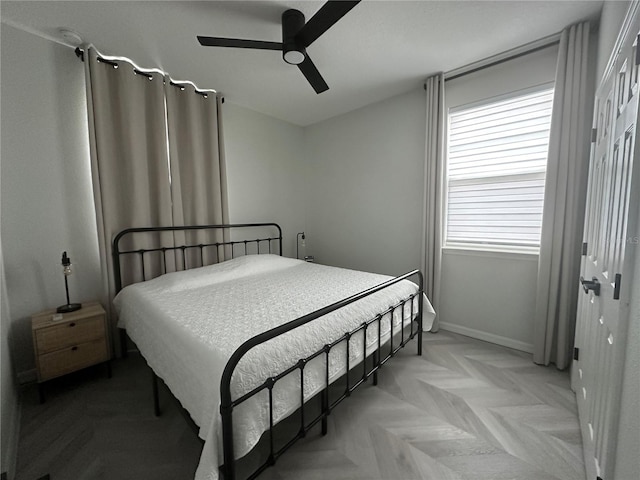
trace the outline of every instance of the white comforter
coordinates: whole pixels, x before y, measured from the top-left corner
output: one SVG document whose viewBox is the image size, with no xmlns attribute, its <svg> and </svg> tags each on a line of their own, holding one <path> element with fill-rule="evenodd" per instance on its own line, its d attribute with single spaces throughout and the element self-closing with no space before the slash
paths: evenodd
<svg viewBox="0 0 640 480">
<path fill-rule="evenodd" d="M 161 276 L 155 279 L 126 287 L 113 301 L 119 316 L 119 327 L 125 328 L 155 373 L 162 378 L 200 428 L 199 436 L 206 440 L 195 479 L 218 479 L 218 465 L 222 463 L 219 388 L 222 371 L 230 355 L 245 341 L 255 335 L 386 281 L 392 277 L 319 265 L 273 255 L 249 255 L 215 265 Z M 233 377 L 232 392 L 234 398 L 261 384 L 265 379 L 290 367 L 295 361 L 308 355 L 418 290 L 412 282 L 404 281 L 254 348 L 240 362 Z M 234 410 L 234 436 L 235 453 L 238 458 L 249 452 L 269 425 L 267 395 L 264 391 Z M 274 414 L 276 423 L 299 407 L 299 374 L 282 379 L 274 389 Z M 304 398 L 309 398 L 322 389 L 325 383 L 325 360 L 322 355 L 305 367 Z M 330 379 L 335 379 L 344 373 L 345 345 L 332 349 L 330 357 Z M 350 359 L 352 367 L 363 358 L 363 335 L 355 335 L 350 342 Z M 426 297 L 423 306 L 424 330 L 430 330 L 435 314 Z M 399 310 L 394 315 L 394 331 L 398 332 L 399 323 L 408 324 L 411 313 L 407 304 L 403 316 Z M 367 330 L 367 353 L 377 346 L 377 326 Z M 382 322 L 383 341 L 389 337 L 389 314 Z"/>
</svg>

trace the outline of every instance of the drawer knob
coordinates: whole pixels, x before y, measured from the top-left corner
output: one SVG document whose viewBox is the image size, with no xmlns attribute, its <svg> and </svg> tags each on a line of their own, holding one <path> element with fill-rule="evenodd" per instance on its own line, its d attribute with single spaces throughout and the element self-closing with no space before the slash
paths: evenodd
<svg viewBox="0 0 640 480">
<path fill-rule="evenodd" d="M 78 349 L 78 347 L 76 346 L 74 346 L 70 349 L 73 351 L 79 350 Z"/>
<path fill-rule="evenodd" d="M 75 324 L 77 323 L 73 322 L 69 324 L 69 327 L 74 327 L 77 325 Z"/>
</svg>

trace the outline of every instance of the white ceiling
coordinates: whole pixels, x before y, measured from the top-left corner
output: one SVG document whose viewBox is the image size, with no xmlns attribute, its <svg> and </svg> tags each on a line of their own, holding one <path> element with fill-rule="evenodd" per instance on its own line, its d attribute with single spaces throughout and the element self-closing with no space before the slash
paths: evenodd
<svg viewBox="0 0 640 480">
<path fill-rule="evenodd" d="M 386 1 L 364 0 L 308 48 L 309 54 L 331 89 L 317 96 L 296 67 L 284 63 L 280 52 L 200 46 L 195 37 L 200 35 L 281 41 L 280 15 L 288 8 L 300 9 L 308 19 L 325 3 L 321 1 L 103 1 L 4 1 L 0 3 L 1 22 L 50 38 L 62 40 L 58 30 L 62 27 L 71 29 L 106 55 L 127 56 L 142 68 L 160 67 L 177 80 L 191 80 L 201 88 L 212 88 L 221 92 L 232 102 L 298 125 L 309 125 L 418 87 L 426 77 L 439 71 L 448 71 L 561 31 L 566 26 L 581 20 L 599 18 L 603 0 L 503 1 Z"/>
</svg>

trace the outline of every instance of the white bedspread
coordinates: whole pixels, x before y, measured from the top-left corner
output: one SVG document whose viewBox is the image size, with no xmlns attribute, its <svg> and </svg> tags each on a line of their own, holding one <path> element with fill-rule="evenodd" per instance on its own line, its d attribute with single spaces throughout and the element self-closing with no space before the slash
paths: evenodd
<svg viewBox="0 0 640 480">
<path fill-rule="evenodd" d="M 384 282 L 392 277 L 320 265 L 273 255 L 249 255 L 215 265 L 161 276 L 155 279 L 126 287 L 113 301 L 119 316 L 119 327 L 125 328 L 155 373 L 162 378 L 200 428 L 199 436 L 206 440 L 195 479 L 218 479 L 218 466 L 222 461 L 219 404 L 219 388 L 222 371 L 230 355 L 246 340 L 257 334 Z M 238 364 L 232 382 L 232 395 L 236 398 L 292 365 L 293 361 L 305 357 L 418 290 L 414 283 L 404 281 L 254 348 Z M 269 425 L 267 396 L 265 391 L 234 409 L 234 436 L 235 453 L 238 458 L 249 452 Z M 276 422 L 299 408 L 299 373 L 279 381 L 274 389 L 274 414 Z M 321 390 L 325 383 L 325 359 L 322 355 L 305 366 L 304 398 L 309 398 Z M 333 380 L 344 374 L 345 342 L 331 351 L 329 377 Z M 350 339 L 350 363 L 354 366 L 363 359 L 363 334 Z M 424 330 L 429 330 L 436 314 L 425 297 L 423 305 Z M 408 303 L 403 316 L 398 309 L 393 316 L 394 331 L 398 333 L 401 322 L 408 325 L 411 314 Z M 378 340 L 377 325 L 367 329 L 367 353 L 374 351 Z M 389 338 L 389 315 L 383 320 L 381 332 L 383 341 Z M 417 299 L 413 308 L 417 313 Z"/>
</svg>

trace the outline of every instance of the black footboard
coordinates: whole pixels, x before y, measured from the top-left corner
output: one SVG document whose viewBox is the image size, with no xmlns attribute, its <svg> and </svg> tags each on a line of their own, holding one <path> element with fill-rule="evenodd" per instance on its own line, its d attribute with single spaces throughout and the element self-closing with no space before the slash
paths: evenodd
<svg viewBox="0 0 640 480">
<path fill-rule="evenodd" d="M 275 463 L 278 458 L 299 439 L 303 438 L 310 429 L 321 422 L 323 435 L 327 433 L 327 418 L 335 406 L 351 395 L 354 390 L 365 382 L 372 375 L 376 385 L 378 370 L 417 334 L 418 338 L 417 348 L 418 355 L 422 355 L 422 342 L 423 276 L 420 271 L 416 270 L 408 273 L 265 332 L 248 340 L 233 353 L 225 367 L 220 384 L 221 400 L 220 410 L 222 419 L 224 462 L 222 469 L 224 480 L 236 480 L 236 461 L 234 453 L 233 409 L 263 391 L 268 390 L 269 406 L 269 429 L 266 433 L 268 437 L 269 452 L 267 460 L 258 467 L 248 478 L 253 480 L 264 470 Z M 415 276 L 418 277 L 419 288 L 416 293 L 387 309 L 309 356 L 293 361 L 290 367 L 277 375 L 269 378 L 262 384 L 237 399 L 232 399 L 231 388 L 231 381 L 235 368 L 247 352 L 259 345 L 392 285 Z M 274 435 L 274 407 L 273 390 L 277 381 L 292 373 L 299 369 L 300 391 L 299 425 L 298 433 L 280 448 L 275 448 Z M 305 367 L 311 360 L 324 355 L 326 368 L 325 385 L 321 393 L 321 412 L 309 419 L 305 415 L 304 383 Z M 331 349 L 346 341 L 345 371 L 346 375 L 346 386 L 343 393 L 333 401 L 329 401 L 329 357 Z M 373 354 L 373 361 L 367 366 L 367 342 L 363 340 L 363 350 L 362 371 L 350 368 L 349 341 L 353 335 L 362 331 L 365 339 L 367 330 L 372 324 L 377 324 L 378 340 L 377 348 Z M 392 319 L 395 309 L 401 309 L 401 320 L 399 332 L 393 332 L 393 321 L 390 320 L 390 347 L 387 355 L 382 355 L 381 323 L 384 316 L 390 314 Z M 409 331 L 405 333 L 404 320 L 405 307 L 410 309 Z M 400 334 L 399 343 L 394 346 L 394 336 Z M 414 300 L 417 296 L 417 312 L 414 312 Z"/>
</svg>

